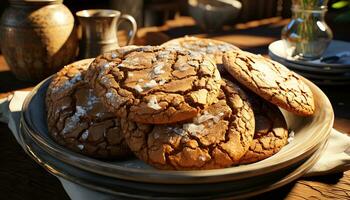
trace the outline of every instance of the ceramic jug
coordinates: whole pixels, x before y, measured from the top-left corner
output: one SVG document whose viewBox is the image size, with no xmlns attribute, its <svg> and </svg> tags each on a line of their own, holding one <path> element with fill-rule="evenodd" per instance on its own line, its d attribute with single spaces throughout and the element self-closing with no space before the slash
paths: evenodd
<svg viewBox="0 0 350 200">
<path fill-rule="evenodd" d="M 119 24 L 123 21 L 127 21 L 131 24 L 131 28 L 128 33 L 127 45 L 129 45 L 132 41 L 135 36 L 137 29 L 137 25 L 135 20 L 132 16 L 125 14 L 122 15 L 119 11 L 115 10 L 101 9 L 94 9 L 90 10 L 83 10 L 76 13 L 80 22 L 82 29 L 82 41 L 81 39 L 79 58 L 88 58 L 95 57 L 105 52 L 118 48 L 119 46 L 118 38 L 117 33 Z"/>
<path fill-rule="evenodd" d="M 67 7 L 62 4 L 62 0 L 9 0 L 10 6 L 4 12 L 0 22 L 0 27 L 1 49 L 5 59 L 11 70 L 19 80 L 36 81 L 41 80 L 50 75 L 56 72 L 65 65 L 73 61 L 77 54 L 78 40 L 74 26 L 74 17 Z"/>
</svg>

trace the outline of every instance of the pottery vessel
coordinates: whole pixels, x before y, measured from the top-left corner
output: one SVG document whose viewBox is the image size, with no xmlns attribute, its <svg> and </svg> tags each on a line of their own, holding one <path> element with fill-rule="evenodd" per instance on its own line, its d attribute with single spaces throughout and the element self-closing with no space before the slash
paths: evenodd
<svg viewBox="0 0 350 200">
<path fill-rule="evenodd" d="M 1 49 L 5 59 L 11 70 L 19 80 L 34 81 L 41 80 L 50 75 L 56 72 L 65 65 L 75 59 L 77 52 L 78 40 L 74 26 L 74 17 L 67 7 L 62 4 L 62 0 L 9 0 L 10 6 L 5 10 L 0 22 L 0 27 Z"/>
<path fill-rule="evenodd" d="M 128 38 L 126 44 L 127 45 L 131 44 L 134 38 L 137 31 L 137 24 L 135 20 L 131 15 L 125 14 L 121 14 L 121 12 L 116 10 L 102 9 L 93 9 L 89 10 L 83 10 L 76 13 L 82 28 L 82 39 L 80 43 L 79 58 L 90 58 L 95 57 L 105 52 L 113 50 L 119 47 L 118 35 L 117 34 L 119 25 L 124 21 L 130 24 L 130 28 L 128 32 Z"/>
</svg>

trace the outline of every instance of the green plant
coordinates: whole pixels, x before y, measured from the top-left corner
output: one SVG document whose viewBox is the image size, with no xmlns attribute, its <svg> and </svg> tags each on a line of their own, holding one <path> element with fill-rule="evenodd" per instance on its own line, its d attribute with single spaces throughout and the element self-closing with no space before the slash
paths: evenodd
<svg viewBox="0 0 350 200">
<path fill-rule="evenodd" d="M 333 9 L 342 10 L 343 10 L 340 14 L 335 17 L 335 21 L 340 22 L 350 22 L 350 0 L 342 0 L 335 2 L 331 5 Z"/>
</svg>

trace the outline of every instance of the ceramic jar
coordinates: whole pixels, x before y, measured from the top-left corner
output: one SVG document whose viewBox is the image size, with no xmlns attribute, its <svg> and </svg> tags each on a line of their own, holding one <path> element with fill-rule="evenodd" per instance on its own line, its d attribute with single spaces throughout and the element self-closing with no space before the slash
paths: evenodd
<svg viewBox="0 0 350 200">
<path fill-rule="evenodd" d="M 78 42 L 78 38 L 74 26 L 74 17 L 67 7 L 62 4 L 62 0 L 9 0 L 11 6 L 5 10 L 0 22 L 0 27 L 1 49 L 5 59 L 11 70 L 19 80 L 34 81 L 40 80 L 56 72 L 65 65 L 73 61 L 77 54 Z"/>
</svg>

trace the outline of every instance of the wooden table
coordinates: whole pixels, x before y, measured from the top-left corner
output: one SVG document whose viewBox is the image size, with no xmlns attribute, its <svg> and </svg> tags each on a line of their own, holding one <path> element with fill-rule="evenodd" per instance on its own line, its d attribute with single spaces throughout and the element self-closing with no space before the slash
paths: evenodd
<svg viewBox="0 0 350 200">
<path fill-rule="evenodd" d="M 0 199 L 69 199 L 58 180 L 47 172 L 27 156 L 21 148 L 16 142 L 6 124 L 0 123 Z M 268 44 L 275 40 L 279 39 L 282 26 L 288 21 L 278 18 L 274 18 L 246 23 L 244 24 L 239 24 L 234 27 L 227 26 L 219 33 L 203 33 L 198 27 L 194 26 L 194 22 L 191 18 L 185 17 L 181 17 L 175 20 L 167 22 L 167 24 L 161 27 L 150 27 L 139 30 L 135 44 L 159 44 L 171 38 L 183 36 L 187 34 L 222 40 L 232 43 L 243 49 L 256 53 L 267 54 L 267 48 Z M 347 172 L 320 177 L 301 179 L 276 190 L 266 193 L 253 199 L 335 199 L 350 199 L 350 171 L 345 171 Z M 320 87 L 329 97 L 334 108 L 336 118 L 334 127 L 339 130 L 350 134 L 350 95 L 349 86 L 325 87 Z M 5 97 L 15 90 L 29 90 L 36 84 L 19 81 L 11 74 L 3 56 L 0 56 L 0 98 Z"/>
</svg>

